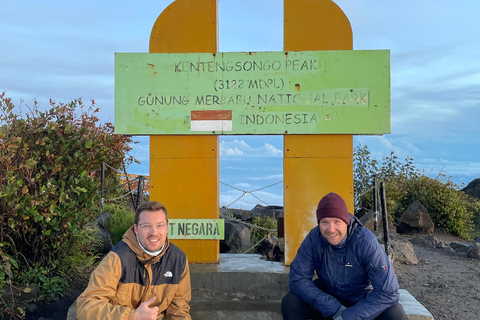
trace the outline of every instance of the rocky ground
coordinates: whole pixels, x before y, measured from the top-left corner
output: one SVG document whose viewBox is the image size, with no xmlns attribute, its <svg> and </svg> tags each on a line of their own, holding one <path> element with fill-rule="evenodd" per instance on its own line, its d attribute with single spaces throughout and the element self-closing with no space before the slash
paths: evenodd
<svg viewBox="0 0 480 320">
<path fill-rule="evenodd" d="M 394 262 L 394 266 L 401 288 L 408 290 L 414 297 L 431 312 L 435 320 L 445 320 L 480 319 L 480 260 L 468 258 L 466 253 L 454 253 L 450 250 L 418 244 L 413 244 L 415 253 L 418 259 L 418 265 L 410 265 Z M 465 242 L 464 240 L 439 232 L 434 232 L 435 237 L 446 242 Z"/>
<path fill-rule="evenodd" d="M 418 261 L 417 265 L 394 262 L 394 266 L 401 288 L 407 290 L 433 314 L 435 320 L 447 320 L 480 319 L 480 260 L 475 260 L 467 257 L 466 253 L 454 253 L 450 250 L 436 248 L 431 246 L 419 244 L 413 244 Z M 26 319 L 59 320 L 64 320 L 70 306 L 86 285 L 86 281 L 84 279 L 72 285 L 72 289 L 66 297 L 58 301 L 47 304 L 40 304 L 36 310 L 28 313 Z M 466 242 L 462 239 L 440 232 L 435 232 L 434 237 L 447 243 L 452 242 Z M 396 236 L 410 241 L 414 236 Z"/>
</svg>

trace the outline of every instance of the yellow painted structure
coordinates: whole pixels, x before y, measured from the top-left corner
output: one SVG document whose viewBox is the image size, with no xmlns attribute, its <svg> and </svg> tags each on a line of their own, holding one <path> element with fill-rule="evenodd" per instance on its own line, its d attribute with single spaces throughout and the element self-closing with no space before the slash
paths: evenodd
<svg viewBox="0 0 480 320">
<path fill-rule="evenodd" d="M 341 195 L 347 203 L 349 211 L 353 213 L 354 198 L 353 181 L 353 135 L 284 135 L 284 205 L 285 219 L 285 264 L 289 265 L 295 256 L 300 244 L 311 229 L 317 224 L 316 217 L 316 208 L 320 199 L 329 192 L 335 192 Z M 348 19 L 340 8 L 332 0 L 284 0 L 284 51 L 331 50 L 349 50 L 353 49 L 352 31 Z"/>
<path fill-rule="evenodd" d="M 353 135 L 284 135 L 284 198 L 285 220 L 285 264 L 289 265 L 295 256 L 297 250 L 309 230 L 317 224 L 315 212 L 319 200 L 329 192 L 338 192 L 346 201 L 349 209 L 353 214 Z M 219 219 L 219 162 L 218 135 L 151 135 L 150 140 L 150 179 L 151 183 L 150 198 L 161 202 L 167 207 L 169 218 L 182 219 Z M 149 53 L 208 52 L 217 52 L 218 44 L 218 0 L 176 0 L 160 14 L 152 29 Z M 351 25 L 343 12 L 332 0 L 284 0 L 284 51 L 335 50 L 351 50 L 353 46 Z M 219 240 L 171 240 L 185 252 L 191 263 L 217 263 L 219 259 Z"/>
<path fill-rule="evenodd" d="M 167 208 L 169 218 L 182 219 L 219 219 L 219 166 L 218 135 L 175 136 L 171 135 L 151 135 L 150 140 L 150 179 L 151 183 L 150 198 L 162 202 Z M 218 0 L 176 0 L 160 14 L 153 27 L 150 38 L 149 53 L 208 52 L 212 53 L 217 52 L 218 44 Z M 170 240 L 184 251 L 191 263 L 217 263 L 219 259 L 219 240 Z"/>
</svg>

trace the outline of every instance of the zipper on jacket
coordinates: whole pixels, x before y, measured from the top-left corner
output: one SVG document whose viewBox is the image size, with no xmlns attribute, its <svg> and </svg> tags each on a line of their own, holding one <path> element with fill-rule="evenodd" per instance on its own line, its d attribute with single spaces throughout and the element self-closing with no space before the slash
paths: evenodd
<svg viewBox="0 0 480 320">
<path fill-rule="evenodd" d="M 144 301 L 144 299 L 148 291 L 149 286 L 150 288 L 150 283 L 149 276 L 148 272 L 146 268 L 146 264 L 142 262 L 143 271 L 144 285 L 145 283 L 142 295 L 140 301 Z M 144 262 L 145 260 L 145 254 L 143 254 L 144 256 Z"/>
</svg>

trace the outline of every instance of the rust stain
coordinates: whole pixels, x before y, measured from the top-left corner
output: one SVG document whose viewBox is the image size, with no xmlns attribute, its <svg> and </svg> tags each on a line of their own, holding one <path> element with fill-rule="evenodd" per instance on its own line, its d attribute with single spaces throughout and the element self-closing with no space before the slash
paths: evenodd
<svg viewBox="0 0 480 320">
<path fill-rule="evenodd" d="M 154 65 L 149 63 L 147 63 L 147 67 L 153 69 L 154 67 Z"/>
<path fill-rule="evenodd" d="M 300 84 L 295 84 L 295 89 L 298 91 L 300 91 Z"/>
</svg>

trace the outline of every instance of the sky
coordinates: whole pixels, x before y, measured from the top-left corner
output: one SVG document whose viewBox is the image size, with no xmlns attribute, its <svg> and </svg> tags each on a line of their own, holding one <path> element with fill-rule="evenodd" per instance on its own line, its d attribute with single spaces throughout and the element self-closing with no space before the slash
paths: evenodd
<svg viewBox="0 0 480 320">
<path fill-rule="evenodd" d="M 480 177 L 480 19 L 480 1 L 415 0 L 395 1 L 369 0 L 335 0 L 336 4 L 345 12 L 352 26 L 354 50 L 391 50 L 391 133 L 379 136 L 354 136 L 354 146 L 367 145 L 373 156 L 379 160 L 393 152 L 402 160 L 411 157 L 417 169 L 435 179 L 441 172 L 460 186 Z M 42 108 L 49 108 L 48 99 L 66 103 L 79 98 L 87 102 L 93 99 L 99 109 L 101 122 L 114 121 L 114 53 L 119 52 L 147 52 L 151 29 L 158 16 L 173 0 L 107 1 L 59 1 L 55 0 L 33 1 L 12 1 L 0 0 L 2 14 L 0 20 L 0 90 L 17 105 L 32 106 L 35 99 Z M 220 136 L 220 205 L 235 208 L 251 209 L 256 205 L 283 205 L 283 136 Z M 283 51 L 283 0 L 219 0 L 219 52 Z M 149 138 L 137 135 L 132 153 L 142 164 L 128 167 L 129 174 L 149 175 Z"/>
</svg>

